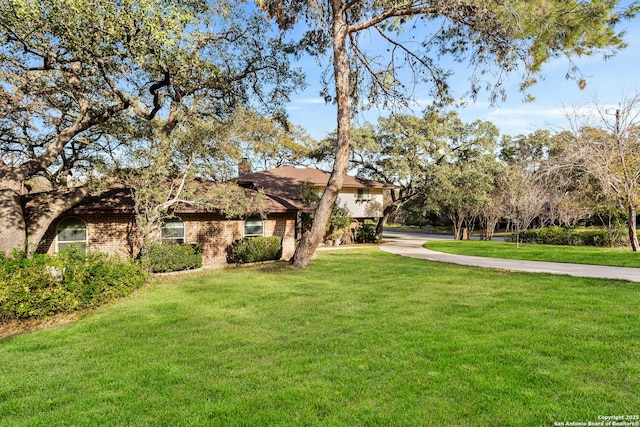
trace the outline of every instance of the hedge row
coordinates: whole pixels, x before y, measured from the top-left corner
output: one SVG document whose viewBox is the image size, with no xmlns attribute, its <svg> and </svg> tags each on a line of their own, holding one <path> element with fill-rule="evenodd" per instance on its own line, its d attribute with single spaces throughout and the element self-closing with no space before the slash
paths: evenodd
<svg viewBox="0 0 640 427">
<path fill-rule="evenodd" d="M 270 260 L 279 260 L 282 255 L 282 238 L 277 236 L 271 236 L 267 237 L 247 237 L 234 242 L 229 249 L 228 254 L 228 263 L 248 263 L 265 261 Z"/>
<path fill-rule="evenodd" d="M 624 230 L 620 230 L 612 231 L 604 229 L 584 230 L 578 230 L 569 228 L 557 227 L 547 227 L 543 228 L 527 230 L 520 233 L 519 240 L 523 243 L 551 244 L 558 245 L 591 246 L 604 247 L 623 246 L 628 244 L 627 238 Z M 516 234 L 514 233 L 504 239 L 507 241 L 515 242 L 516 238 Z"/>
<path fill-rule="evenodd" d="M 198 244 L 158 244 L 152 246 L 144 260 L 145 265 L 150 271 L 155 273 L 179 271 L 201 268 L 203 259 L 202 254 L 202 247 Z"/>
<path fill-rule="evenodd" d="M 127 295 L 144 284 L 146 280 L 146 273 L 135 263 L 115 257 L 72 249 L 61 253 L 57 257 L 39 254 L 28 257 L 23 253 L 15 252 L 10 256 L 0 255 L 0 323 L 15 319 L 42 318 L 61 313 L 69 313 L 89 308 L 94 308 L 114 299 Z"/>
</svg>

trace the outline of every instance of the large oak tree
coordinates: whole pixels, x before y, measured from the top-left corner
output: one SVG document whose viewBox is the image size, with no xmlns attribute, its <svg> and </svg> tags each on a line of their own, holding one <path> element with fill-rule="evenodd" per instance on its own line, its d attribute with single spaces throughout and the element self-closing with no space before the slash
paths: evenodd
<svg viewBox="0 0 640 427">
<path fill-rule="evenodd" d="M 307 266 L 321 239 L 331 211 L 342 185 L 349 162 L 351 118 L 357 108 L 365 106 L 403 104 L 414 94 L 414 82 L 426 82 L 437 100 L 443 102 L 452 100 L 447 81 L 452 72 L 442 66 L 441 57 L 451 57 L 465 63 L 473 72 L 470 91 L 474 97 L 483 86 L 483 80 L 489 75 L 488 89 L 492 99 L 503 96 L 502 79 L 508 72 L 521 71 L 523 91 L 534 82 L 544 62 L 556 57 L 591 54 L 605 47 L 608 53 L 624 46 L 621 36 L 613 29 L 620 20 L 635 14 L 635 9 L 618 10 L 618 1 L 536 0 L 497 2 L 482 0 L 305 0 L 258 0 L 260 6 L 274 18 L 283 31 L 293 30 L 301 22 L 305 29 L 300 41 L 300 47 L 319 57 L 328 56 L 332 59 L 326 73 L 325 99 L 337 102 L 337 125 L 336 154 L 331 176 L 316 211 L 313 227 L 303 236 L 294 256 L 294 266 Z M 582 87 L 585 83 L 577 71 L 576 77 Z M 375 46 L 374 50 L 367 51 L 367 46 Z"/>
<path fill-rule="evenodd" d="M 155 131 L 159 138 L 171 139 L 176 130 L 227 117 L 238 103 L 249 103 L 252 98 L 271 107 L 274 114 L 282 116 L 288 93 L 301 81 L 288 67 L 286 47 L 277 38 L 269 38 L 270 26 L 261 13 L 251 13 L 243 2 L 178 0 L 122 0 L 117 2 L 92 0 L 5 0 L 0 5 L 0 250 L 6 252 L 14 248 L 33 248 L 54 219 L 89 193 L 91 179 L 100 165 L 110 165 L 112 158 L 122 152 L 118 144 L 142 141 Z M 25 199 L 29 182 L 44 181 L 58 191 L 55 197 Z"/>
</svg>

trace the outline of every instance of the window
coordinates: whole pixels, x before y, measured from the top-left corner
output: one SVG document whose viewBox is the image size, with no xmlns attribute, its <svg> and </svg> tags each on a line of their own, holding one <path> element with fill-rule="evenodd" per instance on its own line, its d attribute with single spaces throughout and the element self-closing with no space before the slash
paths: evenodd
<svg viewBox="0 0 640 427">
<path fill-rule="evenodd" d="M 181 244 L 185 243 L 185 227 L 184 223 L 179 219 L 171 219 L 164 223 L 161 229 L 161 233 L 162 243 L 169 244 Z"/>
<path fill-rule="evenodd" d="M 57 251 L 59 252 L 73 246 L 86 251 L 88 245 L 87 234 L 87 228 L 85 222 L 78 218 L 66 218 L 59 223 L 57 229 Z"/>
<path fill-rule="evenodd" d="M 360 200 L 367 200 L 371 198 L 370 193 L 368 188 L 362 188 L 357 190 L 357 199 Z"/>
<path fill-rule="evenodd" d="M 244 226 L 244 234 L 246 237 L 259 236 L 263 236 L 264 232 L 263 220 L 259 217 L 254 216 L 246 219 Z"/>
</svg>

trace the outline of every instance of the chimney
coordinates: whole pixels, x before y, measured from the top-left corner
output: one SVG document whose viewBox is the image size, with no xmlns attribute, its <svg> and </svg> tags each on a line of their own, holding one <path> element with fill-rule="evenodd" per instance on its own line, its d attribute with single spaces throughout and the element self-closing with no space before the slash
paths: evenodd
<svg viewBox="0 0 640 427">
<path fill-rule="evenodd" d="M 252 167 L 251 162 L 249 158 L 243 157 L 239 163 L 238 166 L 238 174 L 239 176 L 252 173 Z"/>
</svg>

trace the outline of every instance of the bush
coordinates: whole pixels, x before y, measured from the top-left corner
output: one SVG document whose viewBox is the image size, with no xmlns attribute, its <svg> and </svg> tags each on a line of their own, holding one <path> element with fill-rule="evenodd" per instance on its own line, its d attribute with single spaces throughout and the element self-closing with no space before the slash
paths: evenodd
<svg viewBox="0 0 640 427">
<path fill-rule="evenodd" d="M 61 313 L 69 313 L 80 310 L 97 307 L 116 298 L 124 296 L 143 285 L 146 280 L 146 274 L 136 264 L 116 257 L 109 257 L 105 254 L 89 253 L 80 250 L 70 249 L 56 257 L 40 254 L 28 257 L 23 253 L 15 252 L 10 257 L 0 256 L 0 322 L 17 319 L 42 318 Z"/>
<path fill-rule="evenodd" d="M 143 262 L 150 271 L 155 273 L 162 272 L 169 272 L 180 271 L 198 268 L 202 266 L 202 247 L 197 244 L 159 244 L 151 246 Z"/>
<path fill-rule="evenodd" d="M 277 236 L 271 236 L 267 237 L 248 237 L 235 241 L 230 247 L 228 251 L 228 263 L 248 263 L 265 261 L 270 260 L 279 260 L 282 255 L 282 238 Z"/>
<path fill-rule="evenodd" d="M 623 229 L 601 229 L 589 230 L 582 232 L 582 241 L 584 245 L 603 247 L 625 246 L 629 245 L 629 240 L 627 231 L 624 227 Z"/>
<path fill-rule="evenodd" d="M 520 242 L 525 243 L 583 246 L 592 246 L 603 247 L 622 246 L 628 243 L 620 236 L 625 234 L 617 231 L 615 232 L 605 229 L 579 230 L 570 228 L 554 227 L 546 227 L 544 228 L 521 231 L 520 236 Z M 516 238 L 515 232 L 505 238 L 505 241 L 515 242 Z"/>
<path fill-rule="evenodd" d="M 372 243 L 376 241 L 376 227 L 371 224 L 364 224 L 357 230 L 356 237 L 358 242 L 363 243 Z"/>
</svg>

